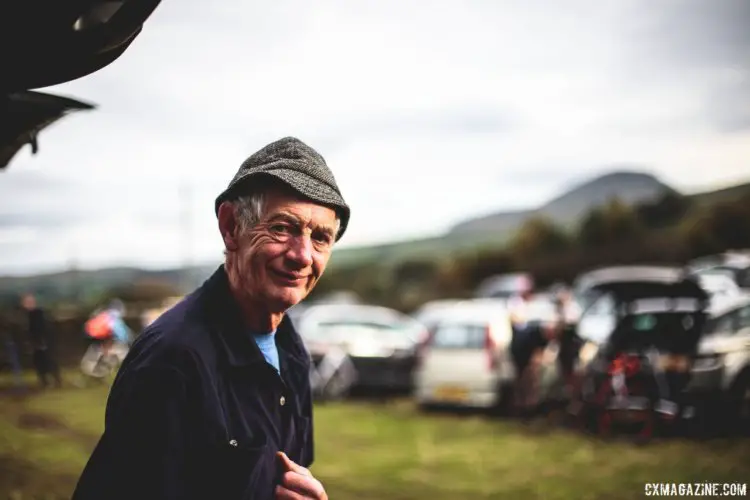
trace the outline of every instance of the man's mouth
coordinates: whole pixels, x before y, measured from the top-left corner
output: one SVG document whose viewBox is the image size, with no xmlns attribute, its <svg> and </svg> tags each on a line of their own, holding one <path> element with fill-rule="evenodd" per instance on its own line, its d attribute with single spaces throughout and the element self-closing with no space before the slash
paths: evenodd
<svg viewBox="0 0 750 500">
<path fill-rule="evenodd" d="M 281 279 L 282 281 L 291 285 L 299 285 L 307 280 L 308 276 L 300 274 L 292 273 L 285 272 L 271 269 L 272 273 Z"/>
</svg>

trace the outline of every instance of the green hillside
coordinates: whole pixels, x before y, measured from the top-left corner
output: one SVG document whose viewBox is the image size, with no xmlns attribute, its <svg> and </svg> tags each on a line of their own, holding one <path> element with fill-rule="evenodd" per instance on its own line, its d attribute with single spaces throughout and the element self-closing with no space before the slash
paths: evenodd
<svg viewBox="0 0 750 500">
<path fill-rule="evenodd" d="M 562 227 L 574 227 L 581 213 L 594 208 L 613 196 L 634 204 L 672 189 L 648 174 L 615 172 L 592 180 L 571 189 L 542 206 L 527 211 L 503 212 L 469 220 L 457 225 L 444 235 L 372 246 L 337 249 L 329 267 L 331 271 L 363 266 L 373 263 L 388 267 L 412 258 L 435 258 L 484 248 L 501 246 L 509 241 L 523 222 L 532 216 L 541 215 L 549 217 Z M 188 269 L 172 269 L 153 271 L 134 268 L 111 268 L 96 270 L 67 271 L 50 274 L 24 277 L 0 277 L 0 301 L 6 302 L 16 300 L 17 294 L 25 290 L 33 290 L 47 297 L 76 297 L 80 299 L 101 293 L 111 288 L 145 281 L 161 283 L 184 290 L 192 289 L 208 277 L 219 263 L 218 261 Z M 687 195 L 697 209 L 720 202 L 735 200 L 750 191 L 750 182 L 722 189 Z"/>
</svg>

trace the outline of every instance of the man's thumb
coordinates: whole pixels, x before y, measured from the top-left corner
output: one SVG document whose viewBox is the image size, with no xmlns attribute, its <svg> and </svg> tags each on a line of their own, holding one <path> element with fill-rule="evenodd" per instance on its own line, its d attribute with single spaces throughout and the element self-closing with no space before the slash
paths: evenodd
<svg viewBox="0 0 750 500">
<path fill-rule="evenodd" d="M 294 471 L 294 465 L 295 465 L 291 460 L 284 452 L 280 451 L 276 453 L 283 465 L 286 470 Z"/>
<path fill-rule="evenodd" d="M 280 451 L 276 454 L 280 459 L 286 470 L 298 473 L 304 475 L 310 475 L 308 470 L 292 461 L 284 452 Z"/>
</svg>

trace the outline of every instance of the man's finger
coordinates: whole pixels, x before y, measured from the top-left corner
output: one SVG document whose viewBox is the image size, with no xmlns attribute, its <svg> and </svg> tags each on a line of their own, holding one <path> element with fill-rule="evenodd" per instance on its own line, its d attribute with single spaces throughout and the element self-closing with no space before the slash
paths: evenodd
<svg viewBox="0 0 750 500">
<path fill-rule="evenodd" d="M 321 483 L 311 476 L 305 476 L 288 470 L 284 475 L 282 479 L 282 485 L 286 488 L 301 494 L 306 497 L 318 499 L 324 498 L 325 491 Z"/>
<path fill-rule="evenodd" d="M 303 475 L 312 477 L 312 475 L 308 469 L 297 464 L 290 459 L 285 453 L 280 451 L 277 454 L 282 462 L 286 470 L 296 472 Z"/>
<path fill-rule="evenodd" d="M 303 496 L 282 486 L 277 486 L 275 492 L 275 500 L 308 500 Z"/>
</svg>

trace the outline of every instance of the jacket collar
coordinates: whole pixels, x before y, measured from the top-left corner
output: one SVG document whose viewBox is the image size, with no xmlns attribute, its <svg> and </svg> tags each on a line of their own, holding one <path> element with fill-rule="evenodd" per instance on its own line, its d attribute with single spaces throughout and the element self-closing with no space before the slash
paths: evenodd
<svg viewBox="0 0 750 500">
<path fill-rule="evenodd" d="M 266 362 L 257 345 L 247 333 L 238 303 L 231 293 L 227 275 L 223 263 L 213 274 L 196 292 L 196 299 L 202 305 L 201 310 L 210 330 L 217 332 L 217 350 L 230 366 L 242 367 Z M 277 329 L 276 338 L 280 357 L 297 364 L 305 365 L 309 364 L 309 356 L 298 333 L 288 316 L 285 314 Z"/>
</svg>

